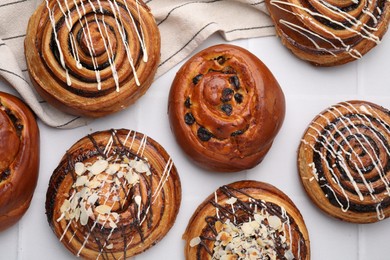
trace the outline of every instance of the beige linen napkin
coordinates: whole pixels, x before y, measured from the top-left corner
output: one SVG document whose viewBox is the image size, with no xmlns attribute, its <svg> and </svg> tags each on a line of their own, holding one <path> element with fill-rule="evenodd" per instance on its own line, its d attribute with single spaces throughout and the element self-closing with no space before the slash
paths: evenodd
<svg viewBox="0 0 390 260">
<path fill-rule="evenodd" d="M 274 34 L 274 28 L 265 8 L 264 0 L 209 0 L 199 1 L 177 0 L 147 0 L 146 2 L 155 17 L 160 30 L 162 43 L 161 58 L 156 78 L 160 76 L 187 57 L 206 39 L 215 32 L 219 32 L 225 40 L 230 41 L 243 38 L 260 37 Z M 71 128 L 87 124 L 91 119 L 65 114 L 55 109 L 43 100 L 32 87 L 28 75 L 23 46 L 28 20 L 31 15 L 42 0 L 0 0 L 0 82 L 0 90 L 7 92 L 12 92 L 12 88 L 16 89 L 20 96 L 44 123 L 50 126 L 60 128 Z"/>
</svg>

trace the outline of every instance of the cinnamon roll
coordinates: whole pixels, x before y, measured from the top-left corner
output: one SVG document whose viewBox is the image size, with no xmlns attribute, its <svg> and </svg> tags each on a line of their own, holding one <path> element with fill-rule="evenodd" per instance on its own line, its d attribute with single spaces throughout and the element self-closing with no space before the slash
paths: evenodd
<svg viewBox="0 0 390 260">
<path fill-rule="evenodd" d="M 348 101 L 334 105 L 324 111 L 314 118 L 303 135 L 298 153 L 298 168 L 303 186 L 315 205 L 328 214 L 342 220 L 357 223 L 365 223 L 376 222 L 389 217 L 390 211 L 390 111 L 373 103 L 362 101 Z"/>
<path fill-rule="evenodd" d="M 386 0 L 350 0 L 346 1 L 328 0 L 322 0 L 318 1 L 310 0 L 265 0 L 276 29 L 277 34 L 281 39 L 282 43 L 298 57 L 315 65 L 324 66 L 331 66 L 343 64 L 353 61 L 360 58 L 366 53 L 380 43 L 383 36 L 387 30 L 390 18 L 390 2 Z"/>
<path fill-rule="evenodd" d="M 40 146 L 39 131 L 34 114 L 31 111 L 21 100 L 16 97 L 0 91 L 0 190 L 0 232 L 19 221 L 29 207 L 37 183 L 39 167 L 39 156 Z"/>
<path fill-rule="evenodd" d="M 65 247 L 75 255 L 87 259 L 126 259 L 142 252 L 154 245 L 164 237 L 173 225 L 179 210 L 181 199 L 181 188 L 179 176 L 172 160 L 166 152 L 157 142 L 143 134 L 124 129 L 120 129 L 93 133 L 81 139 L 72 146 L 66 153 L 52 175 L 47 192 L 46 205 L 46 213 L 48 221 L 55 234 Z"/>
<path fill-rule="evenodd" d="M 154 18 L 146 4 L 139 0 L 70 0 L 58 1 L 44 0 L 30 19 L 25 40 L 25 54 L 30 78 L 38 93 L 52 105 L 70 114 L 94 117 L 100 117 L 124 109 L 133 103 L 145 93 L 152 83 L 160 57 L 160 34 Z"/>
<path fill-rule="evenodd" d="M 185 243 L 185 253 L 186 259 L 279 259 L 287 260 L 298 259 L 306 260 L 310 259 L 310 245 L 308 233 L 303 219 L 299 211 L 291 200 L 282 192 L 271 185 L 255 181 L 239 181 L 219 188 L 204 201 L 197 209 L 190 220 L 183 236 Z"/>
<path fill-rule="evenodd" d="M 283 93 L 277 81 L 267 67 L 254 55 L 241 47 L 230 45 L 218 45 L 207 48 L 195 55 L 185 63 L 177 73 L 172 85 L 169 96 L 168 110 L 171 128 L 179 144 L 191 159 L 202 167 L 215 171 L 227 172 L 244 170 L 255 166 L 260 163 L 270 148 L 283 122 L 285 113 L 285 101 Z"/>
</svg>

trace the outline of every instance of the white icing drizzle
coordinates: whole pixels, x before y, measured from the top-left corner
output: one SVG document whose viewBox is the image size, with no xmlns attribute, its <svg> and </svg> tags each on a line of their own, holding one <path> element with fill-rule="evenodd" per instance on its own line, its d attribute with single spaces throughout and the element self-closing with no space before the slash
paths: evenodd
<svg viewBox="0 0 390 260">
<path fill-rule="evenodd" d="M 337 7 L 323 1 L 317 1 L 320 4 L 331 12 L 348 21 L 352 25 L 349 27 L 340 22 L 318 12 L 310 10 L 310 9 L 299 5 L 282 0 L 271 0 L 270 3 L 277 8 L 298 17 L 302 20 L 306 20 L 314 26 L 325 33 L 325 35 L 330 35 L 333 39 L 337 40 L 348 54 L 353 58 L 358 59 L 362 57 L 362 54 L 350 45 L 346 44 L 343 39 L 342 39 L 334 33 L 324 27 L 317 24 L 311 17 L 288 10 L 282 6 L 287 6 L 299 9 L 306 13 L 307 13 L 314 17 L 319 17 L 327 20 L 332 23 L 336 24 L 341 27 L 350 32 L 361 37 L 379 44 L 380 42 L 380 38 L 369 31 L 376 31 L 377 29 L 364 24 L 348 13 L 341 10 Z M 314 36 L 331 45 L 337 51 L 342 48 L 336 46 L 330 41 L 323 37 L 319 34 L 295 24 L 289 22 L 280 18 L 279 22 L 294 31 L 305 37 L 312 43 L 314 47 L 320 51 L 326 51 L 334 56 L 338 55 L 334 52 L 321 47 L 313 40 L 311 36 Z M 372 13 L 366 7 L 363 11 L 363 13 L 370 16 L 376 24 L 377 20 Z M 360 28 L 364 33 L 361 32 L 353 28 Z"/>
<path fill-rule="evenodd" d="M 173 162 L 171 158 L 169 158 L 165 167 L 162 175 L 155 191 L 152 196 L 154 199 L 152 203 L 153 205 L 155 201 L 163 188 L 163 187 L 168 180 L 170 175 L 171 170 L 173 166 Z"/>
<path fill-rule="evenodd" d="M 91 7 L 94 13 L 94 18 L 106 52 L 109 65 L 111 69 L 113 79 L 116 87 L 116 91 L 120 92 L 120 82 L 114 58 L 115 56 L 110 38 L 108 35 L 108 29 L 105 21 L 105 17 L 103 7 L 101 1 L 97 0 L 93 3 L 89 0 L 88 3 Z M 83 34 L 92 64 L 96 79 L 97 89 L 101 90 L 102 85 L 101 78 L 101 73 L 99 69 L 90 29 L 86 16 L 87 12 L 83 1 L 73 0 L 73 3 L 78 16 L 78 20 Z M 108 2 L 115 19 L 116 25 L 119 32 L 121 41 L 124 46 L 128 62 L 130 64 L 136 85 L 140 87 L 140 83 L 127 39 L 125 35 L 126 34 L 121 13 L 121 9 L 116 0 L 106 2 Z M 60 0 L 56 0 L 58 6 L 64 18 L 65 23 L 69 33 L 70 51 L 72 54 L 77 70 L 85 69 L 80 62 L 79 50 L 76 43 L 76 40 L 72 31 L 72 14 L 68 2 L 72 0 L 64 0 L 66 11 L 61 4 Z M 123 3 L 127 14 L 131 20 L 143 53 L 143 61 L 148 62 L 148 56 L 146 44 L 142 27 L 144 26 L 140 10 L 139 1 L 135 1 L 137 10 L 138 20 L 140 27 L 138 28 L 133 15 L 130 10 L 125 0 Z M 72 80 L 65 62 L 63 52 L 63 46 L 61 46 L 56 29 L 56 21 L 54 16 L 55 6 L 52 10 L 49 5 L 49 0 L 45 0 L 54 37 L 59 55 L 60 63 L 65 72 L 66 82 L 68 86 L 72 86 Z M 99 14 L 102 22 L 99 22 L 97 10 L 99 10 Z M 99 5 L 96 10 L 95 4 Z"/>
<path fill-rule="evenodd" d="M 218 199 L 216 191 L 214 193 L 214 200 L 217 205 L 218 203 Z M 219 208 L 217 207 L 215 207 L 216 211 L 216 215 L 218 219 L 220 218 L 219 213 Z"/>
<path fill-rule="evenodd" d="M 390 196 L 390 182 L 385 174 L 383 166 L 379 157 L 376 153 L 372 153 L 366 148 L 365 143 L 373 152 L 375 149 L 367 138 L 365 134 L 360 131 L 356 123 L 342 113 L 338 108 L 338 106 L 343 108 L 355 116 L 358 122 L 369 126 L 365 131 L 371 133 L 372 137 L 376 137 L 376 141 L 382 145 L 388 156 L 390 156 L 389 150 L 379 136 L 380 131 L 367 116 L 375 116 L 380 120 L 376 121 L 385 129 L 387 129 L 383 122 L 385 122 L 369 104 L 361 105 L 357 108 L 352 103 L 344 102 L 330 108 L 319 116 L 326 120 L 327 124 L 332 126 L 331 129 L 337 133 L 348 146 L 357 159 L 361 167 L 366 170 L 360 157 L 348 141 L 346 136 L 338 129 L 335 123 L 331 123 L 329 119 L 323 114 L 329 113 L 338 119 L 350 136 L 352 136 L 359 144 L 364 153 L 369 157 L 372 164 L 379 176 L 387 191 L 387 195 Z M 309 128 L 315 131 L 317 135 L 307 134 L 317 142 L 321 143 L 323 148 L 326 149 L 333 158 L 338 159 L 339 164 L 343 169 L 354 188 L 360 200 L 365 200 L 356 182 L 353 178 L 349 170 L 342 153 L 351 156 L 352 154 L 346 151 L 339 142 L 335 139 L 330 130 L 323 128 L 319 123 L 312 121 Z M 332 169 L 335 165 L 330 166 L 324 156 L 320 151 L 316 150 L 314 146 L 305 140 L 300 140 L 306 145 L 311 147 L 312 150 L 320 156 L 322 161 L 326 164 L 327 169 L 331 172 L 333 182 L 339 186 L 343 193 L 345 198 L 348 203 L 348 207 L 344 208 L 343 204 L 339 201 L 334 190 L 327 184 L 324 185 L 334 194 L 334 197 L 344 213 L 349 209 L 349 198 L 340 184 L 339 180 Z M 354 161 L 354 165 L 364 185 L 367 189 L 373 201 L 377 203 L 375 207 L 379 221 L 385 217 L 381 204 L 382 200 L 377 197 L 372 183 L 367 181 L 357 164 Z M 322 134 L 320 130 L 325 130 L 330 138 L 341 150 L 337 152 L 326 136 Z M 312 168 L 312 173 L 314 178 L 319 182 L 318 175 L 313 162 L 307 166 Z M 321 128 L 319 129 L 313 126 L 315 125 Z M 319 140 L 325 140 L 325 143 Z M 355 134 L 351 131 L 354 130 Z"/>
</svg>

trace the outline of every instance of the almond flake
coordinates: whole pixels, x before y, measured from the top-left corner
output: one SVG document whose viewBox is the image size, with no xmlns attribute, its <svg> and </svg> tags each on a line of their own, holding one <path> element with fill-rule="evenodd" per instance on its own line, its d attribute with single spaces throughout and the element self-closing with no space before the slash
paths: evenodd
<svg viewBox="0 0 390 260">
<path fill-rule="evenodd" d="M 90 205 L 96 204 L 95 203 L 98 199 L 99 197 L 97 193 L 92 193 L 89 197 L 87 201 Z"/>
<path fill-rule="evenodd" d="M 80 223 L 83 227 L 84 226 L 88 223 L 88 216 L 86 211 L 85 210 L 81 210 L 80 215 Z"/>
<path fill-rule="evenodd" d="M 106 214 L 110 213 L 111 209 L 112 208 L 106 205 L 100 205 L 98 206 L 97 206 L 95 210 L 100 214 Z"/>
<path fill-rule="evenodd" d="M 60 212 L 63 213 L 66 211 L 68 211 L 70 209 L 70 205 L 71 205 L 69 200 L 65 199 L 60 209 Z"/>
<path fill-rule="evenodd" d="M 242 227 L 242 230 L 246 236 L 249 236 L 253 234 L 254 230 L 254 228 L 249 224 L 251 223 L 246 222 L 244 224 L 243 222 L 241 229 Z"/>
<path fill-rule="evenodd" d="M 94 179 L 88 183 L 88 187 L 91 189 L 95 189 L 99 187 L 100 187 L 101 183 L 102 182 L 97 181 L 99 180 Z"/>
<path fill-rule="evenodd" d="M 113 244 L 112 243 L 108 245 L 105 247 L 108 249 L 113 249 Z"/>
<path fill-rule="evenodd" d="M 134 199 L 137 205 L 140 206 L 141 202 L 141 196 L 137 195 L 137 197 L 136 195 Z"/>
<path fill-rule="evenodd" d="M 109 162 L 105 160 L 98 160 L 91 166 L 87 169 L 94 175 L 97 175 L 101 173 L 107 169 Z"/>
<path fill-rule="evenodd" d="M 229 198 L 226 202 L 228 204 L 233 205 L 237 200 L 237 198 L 233 197 Z"/>
<path fill-rule="evenodd" d="M 109 223 L 110 227 L 114 229 L 118 227 L 117 226 L 115 222 L 111 219 L 109 219 Z"/>
<path fill-rule="evenodd" d="M 88 179 L 87 176 L 79 176 L 76 181 L 76 187 L 83 186 L 87 183 Z"/>
<path fill-rule="evenodd" d="M 75 173 L 80 176 L 81 175 L 86 171 L 86 169 L 85 165 L 81 162 L 77 162 L 76 164 L 75 162 L 74 170 L 75 168 Z"/>
<path fill-rule="evenodd" d="M 190 243 L 190 247 L 194 247 L 198 245 L 198 243 L 199 245 L 201 241 L 200 237 L 196 237 L 192 239 L 191 239 Z"/>
<path fill-rule="evenodd" d="M 109 164 L 108 168 L 106 172 L 111 175 L 112 175 L 118 172 L 120 168 L 120 164 Z"/>
<path fill-rule="evenodd" d="M 269 216 L 268 219 L 269 226 L 274 229 L 277 230 L 281 227 L 281 223 L 282 224 L 280 219 L 276 216 Z"/>
<path fill-rule="evenodd" d="M 140 161 L 136 161 L 136 164 L 134 166 L 135 170 L 140 173 L 143 173 L 149 170 L 149 168 L 147 164 L 141 160 Z"/>
</svg>

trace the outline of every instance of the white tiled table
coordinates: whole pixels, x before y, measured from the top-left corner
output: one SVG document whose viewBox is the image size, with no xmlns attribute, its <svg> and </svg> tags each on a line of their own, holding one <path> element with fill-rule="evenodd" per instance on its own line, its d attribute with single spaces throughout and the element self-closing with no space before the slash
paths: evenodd
<svg viewBox="0 0 390 260">
<path fill-rule="evenodd" d="M 30 209 L 21 221 L 13 227 L 0 234 L 0 259 L 8 260 L 53 259 L 75 259 L 57 239 L 47 224 L 44 207 L 46 191 L 51 174 L 65 152 L 74 142 L 90 133 L 111 128 L 130 128 L 144 133 L 161 143 L 172 157 L 181 176 L 183 197 L 180 211 L 175 225 L 162 241 L 134 259 L 184 259 L 182 235 L 189 219 L 198 204 L 218 187 L 231 182 L 246 179 L 252 179 L 271 183 L 286 193 L 297 205 L 306 221 L 311 241 L 311 259 L 316 260 L 344 259 L 369 260 L 383 260 L 390 259 L 388 251 L 388 235 L 390 231 L 390 219 L 375 224 L 359 225 L 342 222 L 325 215 L 313 205 L 305 194 L 298 178 L 296 162 L 296 153 L 303 131 L 314 116 L 327 107 L 341 101 L 356 99 L 364 99 L 390 108 L 390 32 L 382 43 L 358 61 L 334 68 L 316 68 L 299 60 L 283 47 L 276 37 L 236 41 L 232 43 L 246 48 L 258 56 L 272 71 L 282 87 L 286 97 L 287 109 L 284 124 L 269 153 L 261 164 L 250 170 L 236 173 L 218 174 L 205 171 L 193 165 L 184 155 L 176 143 L 170 130 L 167 114 L 167 99 L 171 83 L 180 64 L 154 82 L 150 89 L 135 105 L 120 113 L 104 118 L 98 119 L 86 126 L 70 130 L 59 130 L 51 128 L 39 122 L 41 137 L 41 161 L 39 181 Z M 216 34 L 204 43 L 198 50 L 224 41 Z"/>
</svg>

